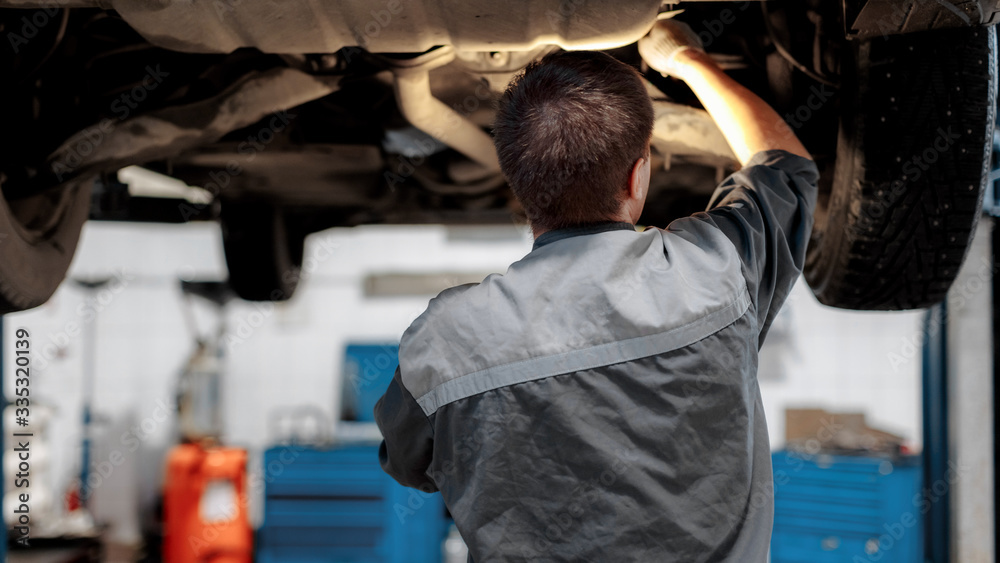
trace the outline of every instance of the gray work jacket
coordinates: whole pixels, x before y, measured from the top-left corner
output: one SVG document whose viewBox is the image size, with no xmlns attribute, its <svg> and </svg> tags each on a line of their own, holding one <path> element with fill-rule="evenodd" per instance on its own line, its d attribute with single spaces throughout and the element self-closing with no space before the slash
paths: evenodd
<svg viewBox="0 0 1000 563">
<path fill-rule="evenodd" d="M 548 232 L 537 238 L 533 250 L 501 275 L 442 291 L 404 333 L 399 348 L 400 368 L 374 411 L 384 439 L 380 452 L 382 467 L 401 484 L 427 491 L 440 490 L 474 561 L 650 561 L 766 561 L 773 516 L 773 485 L 768 436 L 757 380 L 758 351 L 769 326 L 801 271 L 812 222 L 818 172 L 812 161 L 780 150 L 759 153 L 718 187 L 707 211 L 639 232 L 626 223 Z"/>
</svg>

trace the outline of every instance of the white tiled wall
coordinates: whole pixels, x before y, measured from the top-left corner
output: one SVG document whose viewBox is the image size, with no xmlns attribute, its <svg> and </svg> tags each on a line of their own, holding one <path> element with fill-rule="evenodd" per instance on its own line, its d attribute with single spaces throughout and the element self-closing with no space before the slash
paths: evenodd
<svg viewBox="0 0 1000 563">
<path fill-rule="evenodd" d="M 901 435 L 912 445 L 919 444 L 921 423 L 920 386 L 920 344 L 919 335 L 922 312 L 850 312 L 822 306 L 813 297 L 804 279 L 800 279 L 762 350 L 759 378 L 773 448 L 779 448 L 784 442 L 784 408 L 789 407 L 821 407 L 830 410 L 863 411 L 870 426 Z M 774 374 L 771 366 L 778 366 L 780 373 Z"/>
</svg>

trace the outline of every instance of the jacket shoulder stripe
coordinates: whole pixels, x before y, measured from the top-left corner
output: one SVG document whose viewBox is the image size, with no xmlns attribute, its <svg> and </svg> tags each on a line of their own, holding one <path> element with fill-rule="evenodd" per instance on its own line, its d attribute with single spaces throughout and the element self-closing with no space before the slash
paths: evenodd
<svg viewBox="0 0 1000 563">
<path fill-rule="evenodd" d="M 733 323 L 745 314 L 751 305 L 750 295 L 745 288 L 734 300 L 720 308 L 689 323 L 666 331 L 547 356 L 542 356 L 491 367 L 442 382 L 415 400 L 428 417 L 444 405 L 472 396 L 500 388 L 559 375 L 635 360 L 668 352 L 682 348 L 710 336 Z"/>
</svg>

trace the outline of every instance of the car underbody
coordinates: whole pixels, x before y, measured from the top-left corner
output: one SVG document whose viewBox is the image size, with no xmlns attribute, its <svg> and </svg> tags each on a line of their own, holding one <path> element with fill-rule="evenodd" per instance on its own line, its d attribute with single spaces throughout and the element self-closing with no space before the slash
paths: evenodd
<svg viewBox="0 0 1000 563">
<path fill-rule="evenodd" d="M 223 231 L 243 244 L 282 246 L 275 238 L 291 241 L 276 266 L 294 269 L 304 235 L 326 228 L 376 223 L 511 223 L 520 211 L 501 174 L 489 134 L 498 97 L 512 77 L 532 61 L 558 49 L 602 49 L 643 72 L 656 112 L 651 193 L 643 223 L 664 226 L 673 218 L 703 209 L 714 186 L 739 166 L 717 127 L 683 83 L 649 70 L 635 46 L 657 18 L 676 17 L 690 24 L 720 66 L 778 109 L 813 154 L 823 174 L 822 194 L 829 199 L 845 105 L 845 62 L 857 44 L 886 37 L 991 25 L 997 13 L 996 1 L 883 0 L 787 2 L 588 2 L 584 1 L 423 3 L 394 0 L 379 2 L 275 3 L 253 0 L 199 2 L 115 0 L 1 1 L 3 34 L 11 46 L 3 55 L 5 123 L 23 139 L 9 145 L 0 157 L 3 195 L 28 237 L 44 237 L 54 212 L 70 210 L 70 185 L 93 191 L 89 215 L 92 219 L 175 222 L 222 219 Z M 199 201 L 144 195 L 118 181 L 117 170 L 136 164 L 203 189 L 208 195 Z M 250 298 L 288 298 L 294 288 L 266 288 L 240 292 Z M 250 218 L 267 228 L 252 234 Z"/>
</svg>

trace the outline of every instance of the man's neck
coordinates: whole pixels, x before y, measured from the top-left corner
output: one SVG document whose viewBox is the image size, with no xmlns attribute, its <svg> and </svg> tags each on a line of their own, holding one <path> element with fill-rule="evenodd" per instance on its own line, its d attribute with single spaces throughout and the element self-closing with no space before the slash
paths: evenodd
<svg viewBox="0 0 1000 563">
<path fill-rule="evenodd" d="M 589 223 L 571 226 L 563 228 L 549 230 L 538 234 L 534 239 L 533 250 L 549 244 L 563 239 L 586 235 L 591 235 L 611 231 L 630 230 L 635 231 L 635 226 L 632 222 L 622 221 L 603 221 L 601 222 Z"/>
<path fill-rule="evenodd" d="M 626 213 L 622 212 L 619 216 L 610 218 L 607 219 L 567 226 L 563 228 L 551 229 L 538 229 L 532 226 L 532 231 L 533 239 L 537 240 L 540 235 L 553 230 L 558 230 L 578 228 L 582 228 L 609 223 L 623 222 L 632 224 L 633 226 L 637 223 L 630 218 Z"/>
</svg>

